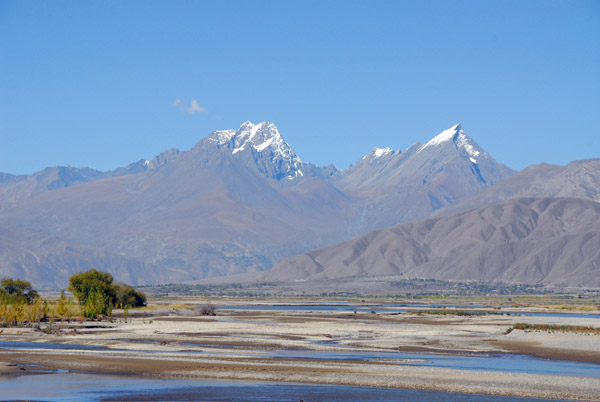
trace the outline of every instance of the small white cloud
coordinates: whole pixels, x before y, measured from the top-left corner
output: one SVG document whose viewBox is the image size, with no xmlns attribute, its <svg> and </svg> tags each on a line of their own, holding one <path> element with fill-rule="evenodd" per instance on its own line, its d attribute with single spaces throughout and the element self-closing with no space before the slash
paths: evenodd
<svg viewBox="0 0 600 402">
<path fill-rule="evenodd" d="M 197 99 L 192 99 L 190 107 L 188 109 L 188 113 L 192 114 L 197 113 L 207 113 L 208 111 L 203 107 L 199 105 Z"/>
<path fill-rule="evenodd" d="M 189 107 L 185 105 L 185 104 L 180 98 L 176 98 L 178 99 L 175 99 L 172 106 L 174 107 L 178 107 L 182 113 L 183 112 L 190 114 L 204 113 L 208 113 L 208 111 L 198 103 L 197 99 L 193 98 L 191 102 Z"/>
</svg>

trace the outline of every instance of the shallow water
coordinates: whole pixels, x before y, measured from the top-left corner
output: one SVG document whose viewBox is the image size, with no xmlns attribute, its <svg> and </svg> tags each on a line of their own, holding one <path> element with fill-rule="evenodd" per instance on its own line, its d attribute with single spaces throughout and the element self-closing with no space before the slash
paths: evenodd
<svg viewBox="0 0 600 402">
<path fill-rule="evenodd" d="M 0 348 L 13 349 L 19 350 L 20 349 L 37 349 L 64 350 L 109 350 L 108 348 L 100 346 L 88 345 L 61 343 L 32 342 L 6 341 L 0 341 Z"/>
<path fill-rule="evenodd" d="M 455 369 L 520 373 L 562 375 L 591 377 L 600 378 L 600 364 L 558 360 L 548 360 L 524 355 L 502 354 L 468 355 L 448 355 L 421 353 L 409 353 L 395 352 L 391 353 L 367 352 L 331 352 L 291 350 L 268 353 L 268 357 L 285 358 L 332 359 L 370 361 L 387 360 L 394 364 L 394 359 L 406 359 L 415 361 L 401 362 L 397 364 Z"/>
<path fill-rule="evenodd" d="M 566 313 L 544 312 L 508 312 L 505 314 L 510 315 L 531 316 L 550 317 L 585 318 L 591 318 L 598 319 L 600 318 L 600 314 L 596 314 L 574 313 Z"/>
<path fill-rule="evenodd" d="M 386 360 L 393 364 L 397 364 L 455 369 L 543 374 L 581 376 L 600 378 L 600 364 L 571 361 L 542 359 L 533 356 L 510 354 L 488 354 L 448 355 L 427 353 L 344 351 L 287 350 L 262 351 L 263 356 L 271 358 L 300 359 L 315 359 L 368 361 Z M 98 350 L 129 351 L 126 349 L 116 349 L 88 345 L 24 342 L 0 342 L 0 348 L 18 350 L 43 348 L 54 350 Z M 170 351 L 167 353 L 186 355 L 209 352 L 207 351 L 189 349 L 178 351 Z M 179 343 L 173 342 L 172 345 L 180 345 L 186 347 L 199 347 L 208 348 L 210 345 L 183 342 Z M 131 351 L 135 353 L 163 353 L 154 349 Z M 337 340 L 327 341 L 332 346 L 336 346 Z M 133 340 L 133 342 L 151 343 L 155 341 L 143 341 Z M 128 341 L 126 338 L 120 341 Z"/>
<path fill-rule="evenodd" d="M 62 373 L 16 376 L 0 376 L 0 401 L 28 400 L 35 401 L 76 402 L 117 401 L 163 401 L 168 402 L 183 401 L 260 402 L 297 402 L 301 400 L 305 402 L 356 402 L 360 401 L 381 402 L 397 401 L 416 402 L 538 402 L 550 400 L 525 398 L 474 395 L 428 391 L 423 391 L 361 387 L 314 385 L 308 384 L 275 384 L 193 380 L 167 380 L 87 374 Z"/>
<path fill-rule="evenodd" d="M 374 312 L 380 314 L 400 314 L 410 312 L 418 312 L 414 308 L 427 310 L 448 308 L 453 309 L 465 309 L 482 308 L 482 305 L 469 305 L 451 304 L 447 305 L 439 304 L 411 304 L 397 303 L 375 304 L 364 304 L 339 302 L 337 303 L 315 304 L 287 304 L 265 305 L 226 305 L 218 306 L 219 309 L 227 310 L 276 311 L 300 311 L 331 312 L 345 312 L 352 313 L 355 311 L 359 313 L 367 313 Z M 600 314 L 571 313 L 555 312 L 528 312 L 490 311 L 491 314 L 506 315 L 528 316 L 555 317 L 590 318 L 600 319 Z M 411 310 L 407 309 L 409 306 Z"/>
</svg>

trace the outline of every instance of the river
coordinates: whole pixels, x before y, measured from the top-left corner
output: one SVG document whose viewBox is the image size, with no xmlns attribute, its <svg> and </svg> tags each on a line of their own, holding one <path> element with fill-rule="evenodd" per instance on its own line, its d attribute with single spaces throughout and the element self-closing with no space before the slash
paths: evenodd
<svg viewBox="0 0 600 402">
<path fill-rule="evenodd" d="M 62 372 L 47 374 L 34 374 L 18 376 L 0 376 L 0 401 L 12 401 L 19 400 L 65 402 L 156 401 L 173 402 L 178 401 L 221 402 L 355 402 L 386 402 L 390 401 L 423 402 L 539 402 L 551 400 L 453 393 L 430 391 L 379 388 L 301 384 L 250 383 L 229 381 L 175 380 L 152 379 L 129 376 L 116 376 Z"/>
</svg>

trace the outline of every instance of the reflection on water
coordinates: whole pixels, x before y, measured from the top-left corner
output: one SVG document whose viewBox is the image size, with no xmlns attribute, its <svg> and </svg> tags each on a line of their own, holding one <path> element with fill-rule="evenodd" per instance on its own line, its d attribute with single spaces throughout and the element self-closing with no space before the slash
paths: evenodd
<svg viewBox="0 0 600 402">
<path fill-rule="evenodd" d="M 125 401 L 185 401 L 258 402 L 297 402 L 301 400 L 305 402 L 356 402 L 360 401 L 381 402 L 395 401 L 418 402 L 533 402 L 550 400 L 462 394 L 428 391 L 423 391 L 361 387 L 285 384 L 258 384 L 254 383 L 193 380 L 166 380 L 86 374 L 62 373 L 48 374 L 17 376 L 0 376 L 0 401 L 24 400 L 66 402 Z"/>
</svg>

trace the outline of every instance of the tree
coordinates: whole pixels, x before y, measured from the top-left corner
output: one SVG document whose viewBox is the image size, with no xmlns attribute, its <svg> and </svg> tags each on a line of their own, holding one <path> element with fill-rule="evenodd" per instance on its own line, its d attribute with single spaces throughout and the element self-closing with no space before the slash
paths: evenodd
<svg viewBox="0 0 600 402">
<path fill-rule="evenodd" d="M 94 318 L 100 314 L 110 315 L 116 300 L 116 294 L 112 275 L 92 269 L 91 270 L 73 275 L 69 280 L 69 289 L 84 309 L 84 315 L 89 318 Z"/>
<path fill-rule="evenodd" d="M 21 302 L 25 303 L 32 304 L 38 296 L 37 291 L 33 290 L 30 282 L 21 280 L 14 280 L 10 278 L 5 278 L 0 283 L 4 297 L 8 299 L 7 301 L 11 303 L 17 303 Z"/>
<path fill-rule="evenodd" d="M 85 305 L 85 304 L 92 293 L 99 292 L 109 298 L 111 302 L 115 302 L 115 291 L 112 283 L 113 279 L 112 275 L 92 269 L 91 270 L 72 275 L 69 280 L 69 289 L 81 305 Z"/>
<path fill-rule="evenodd" d="M 25 312 L 27 320 L 32 328 L 36 323 L 39 328 L 39 323 L 43 320 L 47 319 L 49 315 L 49 310 L 47 301 L 40 298 L 37 298 L 33 304 Z"/>
<path fill-rule="evenodd" d="M 131 307 L 142 307 L 146 305 L 146 295 L 143 293 L 136 290 L 132 287 L 124 284 L 114 284 L 116 296 L 116 305 L 121 305 L 124 309 L 126 306 Z"/>
<path fill-rule="evenodd" d="M 25 307 L 24 303 L 21 301 L 16 303 L 12 306 L 14 313 L 14 324 L 20 326 L 22 326 L 25 319 Z"/>
<path fill-rule="evenodd" d="M 65 295 L 64 290 L 62 290 L 57 304 L 57 313 L 61 318 L 64 317 L 67 312 L 68 307 L 67 304 L 67 299 Z"/>
<path fill-rule="evenodd" d="M 104 306 L 100 304 L 103 303 L 102 302 L 99 296 L 99 292 L 93 289 L 89 294 L 83 306 L 83 310 L 84 316 L 92 319 L 96 317 L 97 315 L 101 314 Z"/>
<path fill-rule="evenodd" d="M 113 307 L 119 305 L 126 307 L 141 307 L 146 305 L 146 295 L 125 284 L 113 284 L 113 277 L 109 274 L 92 269 L 88 271 L 79 273 L 72 276 L 69 280 L 69 288 L 82 307 L 84 315 L 89 318 L 94 318 L 98 315 L 111 315 Z M 58 304 L 64 303 L 64 295 L 62 294 Z"/>
</svg>

